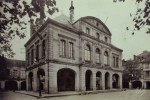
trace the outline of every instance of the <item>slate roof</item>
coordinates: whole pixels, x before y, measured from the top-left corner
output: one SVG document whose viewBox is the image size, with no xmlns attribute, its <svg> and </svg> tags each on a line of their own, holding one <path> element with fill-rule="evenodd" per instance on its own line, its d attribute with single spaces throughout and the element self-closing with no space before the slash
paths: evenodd
<svg viewBox="0 0 150 100">
<path fill-rule="evenodd" d="M 70 18 L 67 16 L 63 14 L 61 14 L 61 15 L 53 19 L 54 20 L 69 27 L 72 28 L 74 28 L 70 21 Z"/>
</svg>

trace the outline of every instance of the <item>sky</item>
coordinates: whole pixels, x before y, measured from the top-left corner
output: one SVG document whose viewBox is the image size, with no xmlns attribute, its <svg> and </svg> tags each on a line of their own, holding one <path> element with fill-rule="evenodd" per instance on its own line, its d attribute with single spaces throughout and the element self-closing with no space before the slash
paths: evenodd
<svg viewBox="0 0 150 100">
<path fill-rule="evenodd" d="M 105 24 L 109 29 L 112 34 L 112 44 L 123 50 L 123 59 L 127 60 L 133 58 L 133 55 L 137 55 L 141 53 L 145 50 L 150 51 L 150 33 L 149 35 L 145 33 L 146 29 L 147 28 L 143 28 L 143 29 L 139 31 L 135 31 L 135 35 L 131 35 L 132 31 L 128 31 L 127 32 L 126 27 L 130 27 L 128 28 L 133 29 L 134 22 L 133 24 L 132 19 L 130 16 L 130 13 L 134 14 L 134 13 L 137 8 L 137 7 L 134 1 L 136 0 L 128 0 L 124 3 L 119 2 L 117 3 L 113 3 L 113 0 L 73 0 L 74 5 L 75 9 L 74 14 L 75 20 L 79 19 L 80 17 L 89 16 L 93 16 L 99 18 L 102 22 L 106 23 Z M 27 28 L 26 31 L 26 38 L 24 39 L 15 38 L 12 42 L 13 46 L 12 48 L 16 54 L 13 59 L 19 59 L 24 60 L 25 58 L 25 50 L 24 45 L 30 37 L 29 28 Z M 71 0 L 56 0 L 58 9 L 59 9 L 59 12 L 54 14 L 51 16 L 48 17 L 53 18 L 54 18 L 62 14 L 62 13 L 68 16 L 69 16 L 69 9 L 71 2 Z"/>
</svg>

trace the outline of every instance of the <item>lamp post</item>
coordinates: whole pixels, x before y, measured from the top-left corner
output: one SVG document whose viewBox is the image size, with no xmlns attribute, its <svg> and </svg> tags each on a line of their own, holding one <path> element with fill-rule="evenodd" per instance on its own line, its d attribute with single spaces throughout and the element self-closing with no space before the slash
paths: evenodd
<svg viewBox="0 0 150 100">
<path fill-rule="evenodd" d="M 37 57 L 35 60 L 36 64 L 37 62 L 38 70 L 38 76 L 39 88 L 39 97 L 43 96 L 42 95 L 41 90 L 41 86 L 40 82 L 41 84 L 40 75 L 40 70 L 39 59 Z"/>
</svg>

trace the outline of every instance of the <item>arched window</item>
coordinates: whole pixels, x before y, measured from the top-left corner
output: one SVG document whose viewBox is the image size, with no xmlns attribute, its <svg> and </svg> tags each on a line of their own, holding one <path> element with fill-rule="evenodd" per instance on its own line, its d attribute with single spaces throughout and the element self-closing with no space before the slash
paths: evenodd
<svg viewBox="0 0 150 100">
<path fill-rule="evenodd" d="M 91 49 L 89 45 L 86 45 L 84 52 L 85 52 L 85 59 L 86 61 L 90 61 L 91 59 Z"/>
<path fill-rule="evenodd" d="M 60 43 L 60 56 L 66 56 L 66 41 L 65 40 L 61 40 Z"/>
<path fill-rule="evenodd" d="M 104 64 L 107 65 L 108 65 L 108 52 L 106 50 L 104 53 Z"/>
<path fill-rule="evenodd" d="M 96 52 L 96 63 L 100 63 L 100 51 L 97 47 Z"/>
</svg>

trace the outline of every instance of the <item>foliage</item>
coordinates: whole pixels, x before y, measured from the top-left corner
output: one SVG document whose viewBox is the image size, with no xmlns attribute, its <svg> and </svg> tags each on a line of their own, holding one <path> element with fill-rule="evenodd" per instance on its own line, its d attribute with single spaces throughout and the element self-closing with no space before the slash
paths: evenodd
<svg viewBox="0 0 150 100">
<path fill-rule="evenodd" d="M 135 0 L 135 1 L 137 5 L 137 9 L 135 13 L 136 14 L 130 14 L 130 17 L 133 17 L 134 27 L 132 35 L 133 33 L 134 35 L 134 31 L 142 29 L 142 27 L 147 26 L 148 26 L 147 31 L 146 33 L 150 33 L 150 27 L 149 29 L 150 21 L 150 0 Z M 117 1 L 120 2 L 124 2 L 128 0 L 114 0 L 112 1 L 116 3 Z M 139 6 L 140 5 L 144 4 L 142 3 L 146 4 L 144 6 L 144 8 Z M 126 26 L 126 30 L 129 30 L 128 26 L 127 28 Z"/>
<path fill-rule="evenodd" d="M 12 57 L 14 54 L 11 47 L 12 46 L 10 42 L 12 42 L 10 41 L 16 37 L 14 36 L 18 36 L 21 39 L 25 38 L 26 35 L 24 31 L 29 20 L 27 21 L 24 20 L 24 18 L 32 19 L 30 18 L 34 17 L 38 17 L 36 16 L 40 15 L 40 18 L 46 18 L 45 13 L 48 12 L 48 14 L 52 15 L 55 11 L 59 11 L 58 10 L 56 7 L 56 1 L 54 0 L 1 0 L 0 3 L 0 54 L 6 54 L 8 56 Z M 47 11 L 45 9 L 46 7 L 47 9 Z"/>
<path fill-rule="evenodd" d="M 5 58 L 3 58 L 5 57 L 0 55 L 0 80 L 4 80 L 6 77 L 6 69 L 7 63 Z"/>
<path fill-rule="evenodd" d="M 124 63 L 123 67 L 124 65 L 123 77 L 123 81 L 125 81 L 129 82 L 135 80 L 139 80 L 141 76 L 142 72 L 141 74 L 141 70 L 139 66 L 139 62 L 136 60 L 131 60 L 124 62 Z"/>
</svg>

